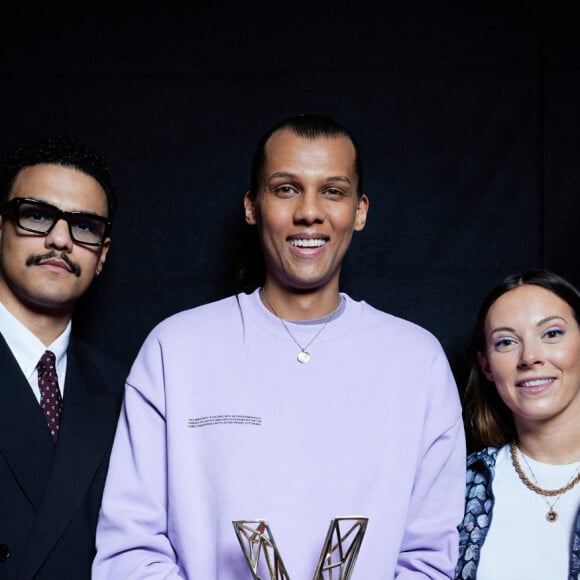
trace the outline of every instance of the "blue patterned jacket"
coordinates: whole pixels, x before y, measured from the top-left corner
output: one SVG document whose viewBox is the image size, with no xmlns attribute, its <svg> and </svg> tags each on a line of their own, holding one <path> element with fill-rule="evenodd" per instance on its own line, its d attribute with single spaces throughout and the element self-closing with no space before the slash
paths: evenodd
<svg viewBox="0 0 580 580">
<path fill-rule="evenodd" d="M 466 503 L 464 519 L 459 528 L 459 557 L 455 576 L 456 580 L 475 580 L 478 566 L 481 548 L 483 544 L 492 519 L 494 499 L 492 492 L 492 482 L 494 475 L 498 448 L 489 447 L 469 455 L 467 461 L 466 494 Z M 580 508 L 577 515 L 569 566 L 569 580 L 580 580 Z"/>
</svg>

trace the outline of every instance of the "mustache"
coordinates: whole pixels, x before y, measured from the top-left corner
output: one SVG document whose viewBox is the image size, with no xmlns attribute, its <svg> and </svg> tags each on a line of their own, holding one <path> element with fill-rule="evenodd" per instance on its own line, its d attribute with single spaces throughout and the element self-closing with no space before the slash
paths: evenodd
<svg viewBox="0 0 580 580">
<path fill-rule="evenodd" d="M 76 277 L 80 277 L 81 273 L 81 266 L 71 260 L 64 252 L 59 255 L 53 251 L 46 254 L 30 256 L 26 261 L 26 266 L 36 265 L 47 259 L 56 258 L 60 259 L 65 262 L 72 272 Z"/>
</svg>

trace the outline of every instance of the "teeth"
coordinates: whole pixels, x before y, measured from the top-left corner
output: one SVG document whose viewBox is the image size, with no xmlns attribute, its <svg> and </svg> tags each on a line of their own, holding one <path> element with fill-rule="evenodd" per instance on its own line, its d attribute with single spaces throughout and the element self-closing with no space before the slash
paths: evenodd
<svg viewBox="0 0 580 580">
<path fill-rule="evenodd" d="M 551 382 L 555 379 L 548 379 L 544 378 L 542 379 L 537 379 L 521 382 L 520 385 L 522 387 L 532 387 L 541 385 L 550 382 Z"/>
<path fill-rule="evenodd" d="M 320 247 L 326 244 L 326 241 L 321 239 L 301 239 L 299 240 L 291 240 L 290 242 L 292 246 L 298 247 L 311 248 L 316 247 Z"/>
</svg>

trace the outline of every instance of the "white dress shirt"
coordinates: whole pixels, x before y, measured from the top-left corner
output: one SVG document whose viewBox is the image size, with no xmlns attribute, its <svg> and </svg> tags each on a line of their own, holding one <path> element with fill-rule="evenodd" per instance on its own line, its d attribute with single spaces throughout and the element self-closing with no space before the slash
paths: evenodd
<svg viewBox="0 0 580 580">
<path fill-rule="evenodd" d="M 57 339 L 47 347 L 27 328 L 0 303 L 0 331 L 32 389 L 36 398 L 40 403 L 40 394 L 38 384 L 38 378 L 37 365 L 41 357 L 46 350 L 50 350 L 55 353 L 57 374 L 62 397 L 64 398 L 64 389 L 67 361 L 67 350 L 71 329 L 71 320 L 67 325 L 65 329 Z"/>
</svg>

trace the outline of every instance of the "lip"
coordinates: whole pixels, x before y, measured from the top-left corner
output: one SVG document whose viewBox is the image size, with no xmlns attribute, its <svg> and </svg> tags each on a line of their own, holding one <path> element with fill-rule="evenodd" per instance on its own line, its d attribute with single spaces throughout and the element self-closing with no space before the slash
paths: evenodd
<svg viewBox="0 0 580 580">
<path fill-rule="evenodd" d="M 289 235 L 286 239 L 288 243 L 295 247 L 321 247 L 327 244 L 330 240 L 329 236 L 323 234 L 315 233 L 301 233 L 299 234 Z M 300 241 L 310 245 L 301 246 L 297 245 Z M 313 245 L 318 243 L 320 245 Z"/>
<path fill-rule="evenodd" d="M 63 260 L 56 258 L 49 258 L 38 263 L 39 266 L 49 266 L 49 267 L 67 271 L 72 273 L 72 270 L 68 264 Z"/>
<path fill-rule="evenodd" d="M 329 237 L 321 234 L 298 234 L 296 235 L 288 236 L 286 240 L 290 248 L 293 253 L 302 257 L 313 257 L 323 252 L 329 241 Z"/>
<path fill-rule="evenodd" d="M 544 376 L 539 376 L 537 377 L 528 377 L 516 382 L 516 387 L 521 391 L 529 393 L 539 393 L 544 391 L 548 389 L 558 380 L 554 377 Z"/>
</svg>

